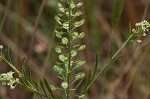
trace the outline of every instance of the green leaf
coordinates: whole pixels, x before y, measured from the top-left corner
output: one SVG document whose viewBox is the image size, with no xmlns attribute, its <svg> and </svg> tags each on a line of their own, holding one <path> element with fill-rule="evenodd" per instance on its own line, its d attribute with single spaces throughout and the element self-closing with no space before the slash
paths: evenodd
<svg viewBox="0 0 150 99">
<path fill-rule="evenodd" d="M 81 72 L 76 74 L 75 75 L 75 79 L 78 80 L 84 78 L 85 74 L 86 73 Z"/>
<path fill-rule="evenodd" d="M 42 81 L 40 79 L 40 84 L 42 88 L 42 89 L 46 96 L 48 96 L 44 87 L 44 85 Z"/>
<path fill-rule="evenodd" d="M 75 22 L 74 25 L 76 27 L 78 27 L 84 24 L 85 20 L 86 19 L 82 19 L 82 20 Z"/>
<path fill-rule="evenodd" d="M 28 82 L 25 70 L 22 68 L 21 71 L 22 77 L 21 77 L 25 84 L 26 82 L 28 85 Z"/>
<path fill-rule="evenodd" d="M 92 79 L 92 75 L 91 70 L 89 70 L 88 75 L 88 76 L 84 89 L 82 94 L 84 94 L 88 91 L 90 83 L 91 83 Z"/>
<path fill-rule="evenodd" d="M 81 38 L 83 38 L 85 35 L 85 33 L 83 32 L 81 32 L 78 37 Z"/>
<path fill-rule="evenodd" d="M 8 58 L 10 63 L 13 64 L 11 57 L 10 49 L 8 47 Z"/>
<path fill-rule="evenodd" d="M 30 65 L 28 65 L 28 71 L 29 77 L 29 81 L 32 82 L 31 71 Z"/>
<path fill-rule="evenodd" d="M 113 11 L 112 16 L 112 24 L 113 28 L 117 26 L 119 22 L 122 10 L 124 2 L 124 0 L 115 0 L 115 4 L 113 8 L 113 9 L 112 13 Z"/>
<path fill-rule="evenodd" d="M 54 95 L 46 79 L 44 79 L 44 81 L 45 85 L 49 92 L 52 98 L 55 99 Z"/>
<path fill-rule="evenodd" d="M 21 60 L 20 69 L 24 68 L 23 67 L 23 65 L 25 61 L 25 57 Z"/>
<path fill-rule="evenodd" d="M 95 75 L 97 70 L 98 64 L 98 56 L 96 54 L 96 60 L 94 69 L 93 78 Z"/>
<path fill-rule="evenodd" d="M 57 46 L 56 48 L 55 46 L 55 50 L 57 53 L 61 53 L 61 48 Z"/>
<path fill-rule="evenodd" d="M 38 86 L 37 81 L 33 80 L 33 83 L 35 87 L 37 90 L 38 91 L 39 91 L 39 87 Z"/>
<path fill-rule="evenodd" d="M 69 43 L 68 42 L 68 38 L 64 37 L 62 39 L 62 43 L 65 44 Z"/>
<path fill-rule="evenodd" d="M 80 49 L 80 51 L 85 49 L 86 46 L 85 45 L 81 45 L 78 49 L 79 51 Z"/>
</svg>

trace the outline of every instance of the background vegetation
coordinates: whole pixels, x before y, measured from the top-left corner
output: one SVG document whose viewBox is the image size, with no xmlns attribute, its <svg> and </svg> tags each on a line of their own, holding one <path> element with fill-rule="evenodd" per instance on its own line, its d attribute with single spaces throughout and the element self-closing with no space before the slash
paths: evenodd
<svg viewBox="0 0 150 99">
<path fill-rule="evenodd" d="M 57 42 L 57 38 L 55 38 L 54 30 L 57 25 L 55 21 L 54 16 L 58 13 L 58 9 L 57 4 L 58 0 L 0 0 L 0 44 L 5 45 L 4 52 L 7 55 L 8 46 L 10 48 L 12 57 L 14 64 L 19 67 L 20 62 L 21 58 L 26 57 L 26 64 L 31 64 L 32 74 L 37 81 L 41 78 L 45 78 L 51 83 L 60 83 L 52 69 L 53 64 L 57 59 L 57 55 L 54 50 L 54 47 Z M 134 24 L 144 19 L 150 21 L 149 6 L 150 0 L 82 0 L 84 5 L 81 10 L 85 12 L 84 13 L 81 18 L 85 18 L 86 20 L 85 24 L 79 29 L 85 32 L 85 38 L 81 40 L 78 40 L 78 42 L 86 45 L 86 49 L 81 53 L 76 58 L 85 59 L 86 63 L 82 70 L 86 72 L 90 69 L 94 69 L 95 55 L 97 53 L 99 57 L 99 70 L 107 60 L 109 56 L 117 50 L 120 47 L 122 43 L 127 37 L 130 33 L 130 27 L 134 28 Z M 149 42 L 150 44 L 150 37 L 149 35 L 145 38 L 140 38 L 144 41 L 140 44 L 135 42 L 124 49 L 120 55 L 122 56 L 118 61 L 113 64 L 109 70 L 98 79 L 92 86 L 87 94 L 86 99 L 150 99 L 150 63 L 149 59 L 150 55 L 149 53 L 150 49 Z M 22 90 L 23 89 L 18 87 L 13 91 L 8 88 L 8 87 L 0 85 L 0 99 L 36 99 L 35 95 L 26 91 Z M 11 69 L 3 62 L 0 62 L 0 73 L 7 72 Z"/>
</svg>

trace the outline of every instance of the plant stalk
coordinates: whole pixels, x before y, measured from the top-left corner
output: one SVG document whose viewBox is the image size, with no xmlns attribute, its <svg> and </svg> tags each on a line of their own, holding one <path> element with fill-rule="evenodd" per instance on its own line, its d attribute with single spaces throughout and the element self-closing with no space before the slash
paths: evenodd
<svg viewBox="0 0 150 99">
<path fill-rule="evenodd" d="M 119 49 L 107 62 L 98 73 L 95 78 L 93 78 L 91 82 L 87 87 L 85 93 L 87 91 L 97 78 L 109 68 L 113 61 L 117 56 L 122 49 L 129 43 L 134 36 L 134 34 L 131 34 L 128 38 L 122 45 Z M 84 92 L 83 94 L 85 94 Z"/>
<path fill-rule="evenodd" d="M 68 66 L 67 77 L 67 81 L 68 87 L 66 92 L 67 94 L 67 99 L 70 99 L 70 79 L 71 71 L 70 73 L 71 69 L 70 71 L 71 67 L 71 55 L 72 45 L 71 47 L 72 43 L 71 45 L 71 39 L 70 35 L 71 31 L 71 10 L 70 6 L 71 4 L 71 0 L 69 0 L 69 6 L 68 4 L 69 8 L 69 18 L 68 16 L 69 23 L 68 36 L 68 42 L 69 40 L 68 45 L 68 51 L 69 53 L 68 60 L 69 58 L 68 62 Z"/>
</svg>

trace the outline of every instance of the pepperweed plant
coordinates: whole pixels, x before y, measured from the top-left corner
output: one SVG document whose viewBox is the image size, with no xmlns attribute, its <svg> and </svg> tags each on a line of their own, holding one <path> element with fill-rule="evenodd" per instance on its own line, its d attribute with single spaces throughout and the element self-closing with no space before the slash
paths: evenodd
<svg viewBox="0 0 150 99">
<path fill-rule="evenodd" d="M 127 39 L 113 56 L 109 58 L 105 65 L 102 67 L 100 71 L 97 71 L 98 63 L 96 54 L 96 61 L 94 69 L 93 73 L 90 69 L 87 75 L 86 76 L 84 72 L 80 72 L 74 73 L 78 70 L 75 69 L 81 68 L 84 65 L 85 61 L 80 59 L 76 60 L 75 61 L 77 54 L 81 51 L 85 49 L 85 45 L 77 44 L 76 45 L 75 40 L 80 39 L 84 37 L 84 32 L 77 32 L 77 28 L 78 28 L 83 25 L 85 20 L 84 19 L 78 20 L 76 22 L 76 17 L 80 16 L 83 12 L 79 9 L 82 5 L 82 1 L 68 0 L 61 0 L 58 4 L 59 10 L 60 12 L 55 18 L 58 24 L 58 28 L 55 31 L 56 36 L 60 42 L 56 45 L 55 50 L 58 54 L 58 58 L 59 60 L 55 62 L 55 66 L 54 64 L 53 69 L 56 73 L 56 75 L 61 81 L 61 83 L 57 85 L 53 85 L 48 83 L 46 79 L 42 80 L 41 79 L 39 84 L 34 80 L 32 79 L 31 74 L 30 65 L 28 65 L 28 73 L 26 73 L 23 67 L 25 59 L 26 58 L 23 58 L 20 65 L 20 69 L 17 69 L 13 64 L 10 57 L 9 50 L 8 51 L 8 56 L 9 54 L 8 60 L 3 54 L 3 50 L 2 52 L 3 47 L 4 46 L 0 45 L 0 59 L 4 61 L 9 65 L 12 70 L 13 71 L 11 71 L 7 73 L 2 73 L 0 76 L 0 81 L 2 85 L 6 85 L 10 86 L 10 89 L 14 89 L 17 85 L 20 86 L 25 89 L 34 93 L 36 93 L 39 98 L 56 99 L 70 99 L 73 97 L 77 97 L 80 99 L 82 99 L 85 95 L 90 87 L 98 77 L 106 71 L 110 66 L 118 57 L 119 52 L 132 40 L 136 40 L 139 44 L 143 41 L 139 39 L 135 39 L 139 36 L 146 36 L 147 34 L 148 29 L 150 26 L 149 22 L 145 20 L 135 24 L 135 29 L 132 29 L 132 32 Z M 85 83 L 82 90 L 79 92 L 81 93 L 77 92 L 78 88 Z M 14 77 L 13 75 L 15 72 L 18 76 L 19 77 Z"/>
</svg>

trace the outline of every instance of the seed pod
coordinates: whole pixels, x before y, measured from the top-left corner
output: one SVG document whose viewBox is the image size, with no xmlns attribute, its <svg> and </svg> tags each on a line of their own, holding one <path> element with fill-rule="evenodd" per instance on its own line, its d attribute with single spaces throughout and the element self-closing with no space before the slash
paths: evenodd
<svg viewBox="0 0 150 99">
<path fill-rule="evenodd" d="M 78 80 L 84 78 L 85 74 L 86 73 L 81 72 L 76 74 L 75 75 L 75 79 Z"/>
<path fill-rule="evenodd" d="M 65 82 L 64 81 L 61 85 L 64 89 L 68 88 L 68 84 Z"/>
</svg>

